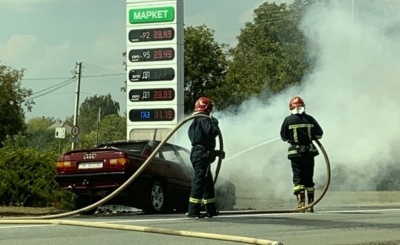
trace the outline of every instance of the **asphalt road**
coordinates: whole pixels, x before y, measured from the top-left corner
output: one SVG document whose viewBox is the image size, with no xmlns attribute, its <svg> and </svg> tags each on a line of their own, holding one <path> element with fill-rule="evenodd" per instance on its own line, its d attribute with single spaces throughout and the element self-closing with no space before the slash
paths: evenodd
<svg viewBox="0 0 400 245">
<path fill-rule="evenodd" d="M 187 218 L 182 214 L 156 215 L 138 215 L 132 214 L 85 216 L 69 217 L 61 220 L 72 223 L 68 225 L 52 224 L 26 224 L 14 223 L 0 224 L 0 245 L 47 245 L 76 245 L 80 244 L 91 245 L 126 244 L 161 244 L 176 245 L 241 244 L 237 242 L 214 239 L 224 234 L 224 238 L 236 239 L 253 238 L 265 240 L 278 241 L 286 245 L 343 245 L 347 244 L 380 245 L 400 245 L 400 205 L 349 206 L 319 207 L 315 213 L 259 214 L 233 215 L 221 215 L 212 219 L 195 220 Z M 173 233 L 176 235 L 157 233 L 151 233 L 151 231 Z M 94 228 L 85 226 L 103 226 L 103 228 Z M 136 231 L 147 229 L 142 227 L 151 227 L 144 231 Z"/>
</svg>

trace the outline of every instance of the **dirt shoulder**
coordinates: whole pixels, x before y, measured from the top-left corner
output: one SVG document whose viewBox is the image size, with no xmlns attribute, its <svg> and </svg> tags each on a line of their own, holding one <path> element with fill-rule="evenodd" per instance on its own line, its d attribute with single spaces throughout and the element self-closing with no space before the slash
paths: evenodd
<svg viewBox="0 0 400 245">
<path fill-rule="evenodd" d="M 0 217 L 8 217 L 29 216 L 41 216 L 51 214 L 56 214 L 66 212 L 64 211 L 53 208 L 43 207 L 27 207 L 7 206 L 0 206 Z"/>
</svg>

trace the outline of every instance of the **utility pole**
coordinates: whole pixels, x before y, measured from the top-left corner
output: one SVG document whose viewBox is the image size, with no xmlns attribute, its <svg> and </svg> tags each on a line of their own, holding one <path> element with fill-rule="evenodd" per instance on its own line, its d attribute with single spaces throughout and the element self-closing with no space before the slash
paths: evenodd
<svg viewBox="0 0 400 245">
<path fill-rule="evenodd" d="M 96 142 L 96 146 L 98 145 L 99 139 L 99 131 L 100 127 L 101 115 L 101 107 L 99 107 L 98 116 L 97 127 Z"/>
<path fill-rule="evenodd" d="M 76 66 L 77 82 L 76 90 L 75 103 L 75 111 L 74 116 L 73 127 L 71 131 L 72 135 L 72 144 L 71 149 L 74 150 L 75 146 L 75 141 L 77 141 L 77 139 L 76 138 L 79 133 L 79 128 L 77 124 L 79 108 L 80 87 L 81 80 L 82 62 L 78 63 L 76 63 L 77 67 Z"/>
<path fill-rule="evenodd" d="M 354 23 L 354 14 L 355 4 L 355 0 L 352 0 L 351 7 L 351 14 L 352 22 L 351 25 L 353 29 Z"/>
</svg>

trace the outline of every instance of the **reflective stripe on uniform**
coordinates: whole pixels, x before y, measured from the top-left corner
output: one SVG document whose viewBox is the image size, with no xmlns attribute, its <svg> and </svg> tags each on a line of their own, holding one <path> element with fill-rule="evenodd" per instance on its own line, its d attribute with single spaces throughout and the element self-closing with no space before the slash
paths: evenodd
<svg viewBox="0 0 400 245">
<path fill-rule="evenodd" d="M 300 192 L 305 190 L 305 186 L 303 185 L 296 185 L 295 187 L 294 185 L 293 191 L 296 192 Z"/>
<path fill-rule="evenodd" d="M 293 125 L 289 125 L 289 129 L 293 129 L 293 134 L 294 142 L 297 143 L 298 143 L 298 138 L 297 129 L 300 128 L 307 128 L 307 131 L 309 139 L 311 140 L 311 128 L 315 127 L 314 126 L 314 124 L 295 124 Z"/>
<path fill-rule="evenodd" d="M 212 199 L 203 199 L 203 204 L 215 203 L 215 198 L 210 198 Z"/>
<path fill-rule="evenodd" d="M 202 199 L 198 199 L 190 197 L 189 200 L 190 204 L 191 203 L 201 204 L 202 203 Z"/>
<path fill-rule="evenodd" d="M 315 192 L 315 188 L 313 187 L 306 187 L 306 189 L 308 193 L 312 193 Z"/>
</svg>

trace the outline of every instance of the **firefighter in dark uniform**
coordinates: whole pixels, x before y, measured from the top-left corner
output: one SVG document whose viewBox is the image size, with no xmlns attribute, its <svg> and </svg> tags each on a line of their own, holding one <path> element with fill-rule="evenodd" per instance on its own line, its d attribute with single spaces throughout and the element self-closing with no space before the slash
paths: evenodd
<svg viewBox="0 0 400 245">
<path fill-rule="evenodd" d="M 215 118 L 202 116 L 194 119 L 189 127 L 188 134 L 192 145 L 190 157 L 194 170 L 194 179 L 190 197 L 188 211 L 185 215 L 192 218 L 200 218 L 204 217 L 199 213 L 203 204 L 207 213 L 205 217 L 210 218 L 219 214 L 216 209 L 214 183 L 210 167 L 211 163 L 215 161 L 216 156 L 224 157 L 224 152 L 215 150 L 216 144 L 216 138 L 219 134 L 218 120 Z M 196 101 L 193 115 L 198 114 L 203 114 L 209 116 L 213 108 L 212 101 L 206 97 L 201 97 Z"/>
<path fill-rule="evenodd" d="M 289 105 L 291 115 L 285 118 L 281 128 L 280 134 L 282 139 L 290 144 L 288 151 L 288 159 L 290 159 L 293 174 L 294 194 L 296 196 L 298 204 L 297 208 L 301 208 L 305 207 L 305 193 L 307 192 L 308 205 L 314 201 L 315 185 L 313 181 L 314 171 L 314 157 L 319 154 L 317 149 L 312 142 L 312 140 L 322 138 L 323 130 L 315 119 L 311 116 L 305 113 L 305 104 L 301 97 L 296 96 L 290 100 Z M 314 212 L 313 208 L 309 208 L 307 212 Z"/>
</svg>

